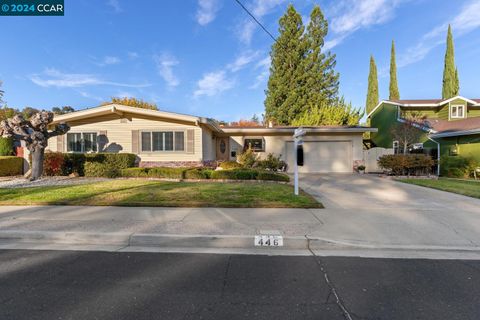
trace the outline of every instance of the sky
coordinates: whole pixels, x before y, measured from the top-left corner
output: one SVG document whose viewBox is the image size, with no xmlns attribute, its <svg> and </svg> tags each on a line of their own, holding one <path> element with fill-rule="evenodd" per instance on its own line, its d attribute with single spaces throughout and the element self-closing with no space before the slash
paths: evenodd
<svg viewBox="0 0 480 320">
<path fill-rule="evenodd" d="M 226 121 L 232 121 L 263 113 L 266 87 L 269 73 L 269 53 L 273 40 L 259 28 L 234 0 L 65 0 L 65 17 L 0 17 L 1 42 L 0 51 L 0 78 L 8 106 L 20 108 L 27 106 L 43 109 L 68 105 L 78 109 L 96 106 L 114 96 L 129 96 L 156 103 L 161 110 L 204 116 Z M 363 108 L 365 104 L 370 54 L 375 57 L 379 71 L 380 99 L 388 99 L 390 46 L 393 38 L 396 44 L 399 86 L 401 97 L 407 99 L 440 98 L 446 35 L 448 24 L 452 25 L 455 47 L 455 56 L 460 78 L 461 95 L 471 98 L 480 98 L 480 0 L 294 0 L 240 0 L 274 36 L 278 35 L 278 20 L 291 2 L 300 13 L 305 24 L 314 5 L 319 4 L 329 22 L 329 32 L 324 49 L 336 54 L 337 62 L 336 70 L 340 73 L 340 93 L 355 106 Z"/>
</svg>

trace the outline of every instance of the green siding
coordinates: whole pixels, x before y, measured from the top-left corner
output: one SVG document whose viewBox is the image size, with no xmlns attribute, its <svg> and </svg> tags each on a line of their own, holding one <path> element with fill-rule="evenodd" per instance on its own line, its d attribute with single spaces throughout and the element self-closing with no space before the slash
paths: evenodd
<svg viewBox="0 0 480 320">
<path fill-rule="evenodd" d="M 397 120 L 397 106 L 390 104 L 384 104 L 378 108 L 370 118 L 371 119 L 370 124 L 372 128 L 378 128 L 378 133 L 371 133 L 371 139 L 376 146 L 386 148 L 392 148 L 392 138 L 391 133 L 392 127 L 396 124 Z"/>
<path fill-rule="evenodd" d="M 438 111 L 437 114 L 437 118 L 443 120 L 448 120 L 449 118 L 449 104 L 444 104 L 446 105 L 441 106 Z"/>
<path fill-rule="evenodd" d="M 438 118 L 438 114 L 436 109 L 415 108 L 413 108 L 409 107 L 407 108 L 401 108 L 402 110 L 402 117 L 407 117 L 412 115 L 413 114 L 421 114 L 421 115 L 431 119 L 435 119 Z"/>
<path fill-rule="evenodd" d="M 480 117 L 480 107 L 476 107 L 468 106 L 467 111 L 467 116 L 468 118 L 475 117 Z"/>
<path fill-rule="evenodd" d="M 441 146 L 441 155 L 453 155 L 454 148 L 456 148 L 459 156 L 466 157 L 472 157 L 479 161 L 480 161 L 480 134 L 478 135 L 473 135 L 453 137 L 439 139 L 435 139 L 440 142 Z"/>
</svg>

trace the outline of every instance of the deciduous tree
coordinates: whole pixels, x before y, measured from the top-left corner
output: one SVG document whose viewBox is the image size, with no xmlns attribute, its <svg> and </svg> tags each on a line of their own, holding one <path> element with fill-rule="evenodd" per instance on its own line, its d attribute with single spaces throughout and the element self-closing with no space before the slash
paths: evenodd
<svg viewBox="0 0 480 320">
<path fill-rule="evenodd" d="M 145 109 L 158 110 L 158 108 L 156 104 L 147 102 L 140 99 L 138 99 L 131 97 L 122 97 L 124 98 L 118 97 L 112 97 L 111 101 L 103 103 L 102 105 L 112 104 L 119 104 L 133 107 Z"/>
</svg>

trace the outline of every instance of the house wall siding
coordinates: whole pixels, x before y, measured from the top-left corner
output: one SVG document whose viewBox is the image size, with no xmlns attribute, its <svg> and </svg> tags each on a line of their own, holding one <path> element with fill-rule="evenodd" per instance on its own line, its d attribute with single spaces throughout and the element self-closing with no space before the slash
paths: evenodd
<svg viewBox="0 0 480 320">
<path fill-rule="evenodd" d="M 270 153 L 280 156 L 284 160 L 286 160 L 286 154 L 287 142 L 293 142 L 292 136 L 280 135 L 266 135 L 262 136 L 247 135 L 243 136 L 230 136 L 230 151 L 237 151 L 237 154 L 243 152 L 244 140 L 250 138 L 263 138 L 265 145 L 265 152 L 258 152 L 260 158 L 265 158 Z M 305 141 L 352 141 L 352 155 L 354 161 L 363 161 L 363 137 L 361 133 L 355 134 L 344 134 L 323 133 L 319 134 L 309 134 L 302 139 Z"/>
<path fill-rule="evenodd" d="M 398 110 L 396 105 L 385 103 L 377 109 L 375 113 L 371 115 L 370 122 L 371 127 L 378 128 L 378 133 L 371 133 L 371 139 L 377 147 L 390 148 L 392 147 L 393 139 L 391 133 L 392 128 L 397 122 L 397 114 Z"/>
<path fill-rule="evenodd" d="M 186 123 L 163 121 L 134 116 L 127 114 L 121 119 L 118 115 L 113 114 L 104 116 L 75 121 L 67 123 L 71 126 L 70 132 L 97 132 L 106 131 L 107 135 L 108 143 L 105 148 L 105 151 L 128 153 L 132 152 L 132 131 L 139 130 L 140 132 L 144 130 L 149 131 L 176 130 L 194 130 L 194 153 L 180 152 L 140 152 L 138 154 L 142 161 L 150 162 L 153 161 L 203 161 L 203 147 L 202 132 L 204 128 Z M 64 145 L 64 150 L 57 150 L 57 138 L 50 138 L 48 145 L 48 149 L 52 151 L 57 151 L 66 152 L 66 142 Z"/>
</svg>

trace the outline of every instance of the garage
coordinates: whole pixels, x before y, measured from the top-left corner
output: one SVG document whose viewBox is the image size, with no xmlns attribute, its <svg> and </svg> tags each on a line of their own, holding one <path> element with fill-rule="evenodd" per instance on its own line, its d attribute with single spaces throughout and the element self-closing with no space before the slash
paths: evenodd
<svg viewBox="0 0 480 320">
<path fill-rule="evenodd" d="M 308 173 L 318 172 L 323 173 L 331 172 L 338 173 L 351 173 L 353 169 L 352 141 L 306 141 L 303 143 L 304 153 L 304 165 L 299 168 L 299 172 Z M 286 142 L 286 156 L 289 172 L 293 172 L 294 164 L 294 142 Z"/>
</svg>

